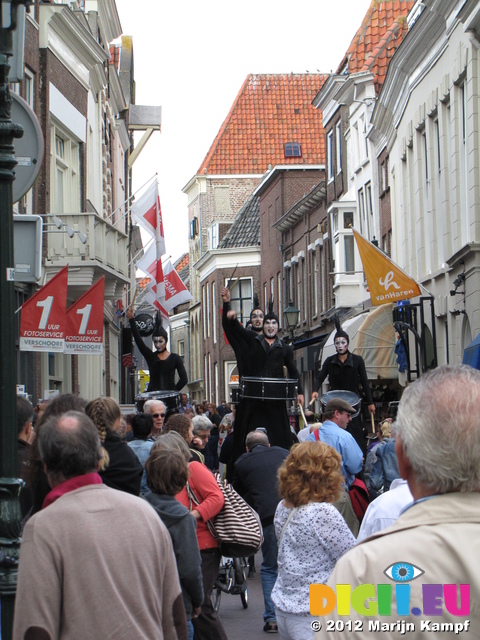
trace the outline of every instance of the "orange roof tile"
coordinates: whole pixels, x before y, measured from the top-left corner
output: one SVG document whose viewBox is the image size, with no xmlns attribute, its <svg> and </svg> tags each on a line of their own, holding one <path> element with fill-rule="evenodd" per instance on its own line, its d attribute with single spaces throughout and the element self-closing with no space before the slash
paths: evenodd
<svg viewBox="0 0 480 640">
<path fill-rule="evenodd" d="M 312 101 L 327 78 L 326 74 L 252 74 L 247 77 L 216 137 L 200 167 L 197 174 L 261 174 L 266 172 L 270 166 L 297 164 L 324 164 L 324 136 L 321 113 L 312 105 Z M 302 157 L 285 158 L 283 145 L 288 142 L 297 142 L 301 144 Z"/>
<path fill-rule="evenodd" d="M 353 73 L 369 71 L 374 75 L 374 80 L 377 94 L 383 84 L 390 59 L 393 55 L 408 31 L 406 17 L 414 4 L 414 0 L 373 0 L 336 73 Z"/>
<path fill-rule="evenodd" d="M 186 252 L 174 266 L 176 271 L 179 272 L 189 264 L 189 254 L 187 253 Z"/>
</svg>

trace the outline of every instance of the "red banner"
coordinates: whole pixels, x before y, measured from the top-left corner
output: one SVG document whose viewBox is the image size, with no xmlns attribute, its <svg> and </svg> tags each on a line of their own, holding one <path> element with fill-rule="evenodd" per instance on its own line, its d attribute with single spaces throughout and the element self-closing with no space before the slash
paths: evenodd
<svg viewBox="0 0 480 640">
<path fill-rule="evenodd" d="M 64 348 L 66 323 L 66 308 L 68 277 L 68 265 L 62 269 L 46 284 L 28 300 L 23 305 L 21 311 L 20 334 L 20 351 L 59 352 L 63 352 Z"/>
<path fill-rule="evenodd" d="M 64 353 L 71 354 L 103 355 L 103 329 L 105 276 L 103 277 L 96 283 L 71 306 L 67 311 L 67 317 Z"/>
</svg>

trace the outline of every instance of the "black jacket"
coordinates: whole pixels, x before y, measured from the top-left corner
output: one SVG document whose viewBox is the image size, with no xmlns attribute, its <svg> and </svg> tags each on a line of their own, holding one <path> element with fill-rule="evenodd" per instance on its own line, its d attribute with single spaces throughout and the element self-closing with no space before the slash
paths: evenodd
<svg viewBox="0 0 480 640">
<path fill-rule="evenodd" d="M 177 354 L 171 353 L 166 360 L 160 360 L 157 355 L 158 351 L 153 351 L 145 345 L 139 333 L 134 318 L 129 321 L 136 344 L 146 361 L 149 369 L 150 381 L 147 391 L 158 391 L 175 390 L 179 391 L 187 384 L 188 379 L 182 358 Z M 175 372 L 178 372 L 179 380 L 175 385 Z"/>
<path fill-rule="evenodd" d="M 330 390 L 346 390 L 359 394 L 359 383 L 361 384 L 367 404 L 373 404 L 373 399 L 366 372 L 365 364 L 362 357 L 349 352 L 346 361 L 342 363 L 337 354 L 326 358 L 320 370 L 315 377 L 313 386 L 314 390 L 318 390 L 328 375 Z"/>
<path fill-rule="evenodd" d="M 275 446 L 271 447 L 256 445 L 252 450 L 240 456 L 235 463 L 233 485 L 235 489 L 258 513 L 264 526 L 271 524 L 279 501 L 277 471 L 288 455 L 288 450 Z"/>
</svg>

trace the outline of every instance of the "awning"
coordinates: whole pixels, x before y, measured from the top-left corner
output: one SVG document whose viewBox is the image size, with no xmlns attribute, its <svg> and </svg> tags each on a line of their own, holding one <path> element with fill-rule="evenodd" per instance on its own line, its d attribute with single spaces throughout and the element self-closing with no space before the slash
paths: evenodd
<svg viewBox="0 0 480 640">
<path fill-rule="evenodd" d="M 469 365 L 474 368 L 480 370 L 480 334 L 478 334 L 474 340 L 465 348 L 462 363 Z"/>
<path fill-rule="evenodd" d="M 396 334 L 393 324 L 392 314 L 393 304 L 389 303 L 375 308 L 367 312 L 362 313 L 342 323 L 342 328 L 350 337 L 349 350 L 353 353 L 360 356 L 364 359 L 368 378 L 372 380 L 377 379 L 398 379 L 398 367 L 395 354 Z M 334 336 L 337 331 L 333 331 L 326 342 L 321 357 L 321 363 L 327 357 L 335 354 Z"/>
</svg>

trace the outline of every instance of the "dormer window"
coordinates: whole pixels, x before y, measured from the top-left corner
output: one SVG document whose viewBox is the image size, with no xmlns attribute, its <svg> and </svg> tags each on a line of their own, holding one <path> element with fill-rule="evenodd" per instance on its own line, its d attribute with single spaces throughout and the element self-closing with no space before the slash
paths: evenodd
<svg viewBox="0 0 480 640">
<path fill-rule="evenodd" d="M 285 143 L 284 148 L 285 156 L 286 158 L 291 157 L 302 157 L 302 155 L 301 144 L 297 142 L 287 142 L 289 143 Z"/>
</svg>

